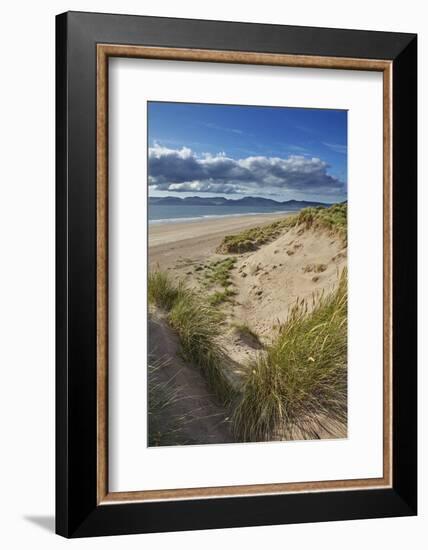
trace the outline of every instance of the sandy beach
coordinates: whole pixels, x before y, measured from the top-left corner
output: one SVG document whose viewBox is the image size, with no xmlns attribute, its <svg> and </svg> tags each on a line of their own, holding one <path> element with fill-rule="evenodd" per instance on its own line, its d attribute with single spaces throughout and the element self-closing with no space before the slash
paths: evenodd
<svg viewBox="0 0 428 550">
<path fill-rule="evenodd" d="M 212 255 L 223 237 L 259 225 L 272 222 L 290 215 L 286 213 L 276 213 L 274 214 L 246 215 L 237 217 L 204 219 L 185 222 L 179 222 L 159 224 L 150 224 L 149 229 L 149 260 L 150 268 L 159 268 L 163 269 L 173 266 L 179 258 L 188 258 L 200 260 Z"/>
</svg>

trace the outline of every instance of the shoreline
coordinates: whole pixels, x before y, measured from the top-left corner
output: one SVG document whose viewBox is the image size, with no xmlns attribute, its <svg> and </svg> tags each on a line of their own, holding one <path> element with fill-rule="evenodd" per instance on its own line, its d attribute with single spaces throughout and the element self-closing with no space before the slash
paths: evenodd
<svg viewBox="0 0 428 550">
<path fill-rule="evenodd" d="M 164 268 L 173 266 L 178 259 L 183 258 L 202 259 L 214 254 L 217 247 L 220 243 L 224 236 L 232 234 L 261 225 L 271 223 L 289 216 L 294 213 L 270 213 L 254 215 L 229 216 L 222 218 L 204 218 L 191 221 L 150 225 L 148 230 L 149 260 L 150 266 Z"/>
<path fill-rule="evenodd" d="M 175 223 L 179 224 L 181 223 L 200 222 L 218 219 L 231 218 L 255 217 L 256 216 L 288 215 L 298 213 L 300 210 L 277 210 L 279 211 L 263 212 L 248 212 L 244 213 L 222 214 L 209 214 L 201 216 L 174 218 L 164 218 L 148 220 L 149 227 L 156 225 L 161 225 Z"/>
<path fill-rule="evenodd" d="M 197 238 L 204 236 L 227 234 L 228 231 L 236 232 L 263 224 L 270 223 L 279 219 L 295 214 L 295 212 L 276 212 L 272 213 L 263 213 L 231 215 L 194 218 L 193 219 L 185 218 L 179 221 L 175 219 L 167 222 L 157 223 L 149 222 L 148 231 L 148 236 L 149 248 L 169 242 L 178 242 L 185 239 L 194 237 Z M 219 220 L 221 220 L 221 225 L 218 224 Z"/>
<path fill-rule="evenodd" d="M 154 224 L 149 226 L 148 235 L 149 250 L 148 255 L 149 265 L 153 268 L 159 268 L 163 269 L 173 267 L 179 259 L 186 258 L 202 260 L 214 254 L 223 237 L 260 225 L 271 223 L 289 216 L 294 213 L 271 214 L 244 214 L 240 216 L 229 216 L 222 218 L 203 218 L 191 221 L 174 223 Z"/>
</svg>

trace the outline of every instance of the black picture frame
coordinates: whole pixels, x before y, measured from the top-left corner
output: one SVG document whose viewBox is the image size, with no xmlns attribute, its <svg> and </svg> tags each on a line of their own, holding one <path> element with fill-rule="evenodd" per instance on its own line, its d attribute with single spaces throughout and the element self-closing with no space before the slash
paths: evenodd
<svg viewBox="0 0 428 550">
<path fill-rule="evenodd" d="M 68 12 L 56 17 L 56 380 L 56 533 L 66 537 L 76 537 L 328 521 L 382 517 L 408 516 L 417 514 L 417 300 L 417 38 L 415 34 L 393 33 L 120 15 Z M 393 298 L 392 319 L 393 479 L 391 488 L 329 491 L 221 498 L 97 504 L 97 464 L 96 277 L 97 267 L 96 244 L 97 231 L 96 220 L 97 125 L 96 112 L 96 48 L 99 43 L 316 56 L 327 56 L 392 61 L 392 160 L 392 254 Z"/>
</svg>

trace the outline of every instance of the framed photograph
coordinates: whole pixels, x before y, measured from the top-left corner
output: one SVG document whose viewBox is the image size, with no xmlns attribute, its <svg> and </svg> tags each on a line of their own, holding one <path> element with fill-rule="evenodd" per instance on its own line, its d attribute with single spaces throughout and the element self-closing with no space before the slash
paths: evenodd
<svg viewBox="0 0 428 550">
<path fill-rule="evenodd" d="M 416 93 L 417 37 L 410 34 L 69 12 L 57 16 L 57 150 L 57 304 L 56 515 L 58 535 L 74 537 L 415 515 L 417 510 L 416 325 Z"/>
</svg>

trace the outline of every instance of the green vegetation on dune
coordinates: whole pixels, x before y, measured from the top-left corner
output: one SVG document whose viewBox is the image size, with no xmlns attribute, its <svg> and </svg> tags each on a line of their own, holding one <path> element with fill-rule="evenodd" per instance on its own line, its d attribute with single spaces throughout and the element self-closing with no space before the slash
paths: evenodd
<svg viewBox="0 0 428 550">
<path fill-rule="evenodd" d="M 287 229 L 294 226 L 303 225 L 305 229 L 314 228 L 318 228 L 325 229 L 339 235 L 346 244 L 347 226 L 347 203 L 339 203 L 327 208 L 322 207 L 308 208 L 303 209 L 296 214 L 266 225 L 254 227 L 243 231 L 237 234 L 225 236 L 216 251 L 223 254 L 232 253 L 242 253 L 255 250 L 261 246 L 276 239 Z"/>
<path fill-rule="evenodd" d="M 179 285 L 174 285 L 169 277 L 165 272 L 159 271 L 153 271 L 148 273 L 148 299 L 149 303 L 153 304 L 162 309 L 169 311 L 180 298 L 186 296 L 188 292 L 185 290 L 184 286 L 180 281 Z"/>
<path fill-rule="evenodd" d="M 171 414 L 171 410 L 178 401 L 182 400 L 172 378 L 165 382 L 160 375 L 160 373 L 164 365 L 159 361 L 149 362 L 148 368 L 149 374 L 148 395 L 148 442 L 149 446 L 155 446 L 187 444 L 188 442 L 183 434 L 183 426 L 188 419 L 188 415 L 183 415 Z"/>
<path fill-rule="evenodd" d="M 222 303 L 231 301 L 233 297 L 237 294 L 235 290 L 228 288 L 224 289 L 226 290 L 220 291 L 216 291 L 212 294 L 208 296 L 208 301 L 211 305 L 215 306 L 216 305 L 222 304 Z"/>
<path fill-rule="evenodd" d="M 229 258 L 217 260 L 210 263 L 206 265 L 205 277 L 210 283 L 219 285 L 225 287 L 225 288 L 231 284 L 230 275 L 233 268 L 236 262 L 236 258 Z"/>
<path fill-rule="evenodd" d="M 346 418 L 347 368 L 347 274 L 343 272 L 337 290 L 330 295 L 319 297 L 312 310 L 308 312 L 308 304 L 302 301 L 295 306 L 286 324 L 281 327 L 276 341 L 254 360 L 250 367 L 241 397 L 235 409 L 233 416 L 235 435 L 239 441 L 268 441 L 274 439 L 293 439 L 297 437 L 316 438 L 321 428 L 328 430 L 327 422 L 345 423 Z"/>
<path fill-rule="evenodd" d="M 217 252 L 222 253 L 241 253 L 255 250 L 260 246 L 280 236 L 283 230 L 291 226 L 290 218 L 284 218 L 283 220 L 277 221 L 263 226 L 259 226 L 245 230 L 235 235 L 225 236 L 217 249 Z"/>
<path fill-rule="evenodd" d="M 173 329 L 178 333 L 183 357 L 201 368 L 210 386 L 219 398 L 225 402 L 231 398 L 231 388 L 225 376 L 225 353 L 216 339 L 221 333 L 221 327 L 222 317 L 217 310 L 193 294 L 189 294 L 186 298 L 181 299 L 175 303 L 169 314 L 169 321 Z"/>
<path fill-rule="evenodd" d="M 212 294 L 208 296 L 209 303 L 214 306 L 231 301 L 236 292 L 232 287 L 233 283 L 230 277 L 236 263 L 236 258 L 230 257 L 223 259 L 215 260 L 203 266 L 204 273 L 203 274 L 203 282 L 204 286 L 211 287 L 216 285 L 222 287 L 222 290 L 217 290 Z"/>
<path fill-rule="evenodd" d="M 174 285 L 165 273 L 158 272 L 149 275 L 149 302 L 164 310 L 170 325 L 178 334 L 183 358 L 199 367 L 204 374 L 210 386 L 222 402 L 233 404 L 232 422 L 236 441 L 267 441 L 279 439 L 317 438 L 320 431 L 328 432 L 331 426 L 346 423 L 347 365 L 347 275 L 345 270 L 341 275 L 337 289 L 331 294 L 314 297 L 311 307 L 303 300 L 296 303 L 286 323 L 278 328 L 278 335 L 273 343 L 259 352 L 250 365 L 238 396 L 225 376 L 227 359 L 218 339 L 223 329 L 223 314 L 201 296 L 179 285 Z M 244 337 L 252 337 L 255 343 L 259 343 L 258 336 L 245 324 L 233 324 L 234 329 Z M 159 408 L 175 396 L 166 389 L 166 396 L 157 396 Z M 168 432 L 168 439 L 180 436 L 173 427 Z M 152 444 L 164 444 L 159 441 Z"/>
<path fill-rule="evenodd" d="M 182 283 L 175 285 L 165 273 L 157 271 L 149 274 L 148 283 L 148 294 L 149 302 L 165 311 L 170 325 L 176 332 L 179 338 L 183 358 L 199 367 L 206 377 L 211 388 L 221 400 L 225 402 L 231 398 L 232 390 L 224 374 L 225 354 L 217 339 L 221 332 L 223 318 L 222 313 L 199 295 L 185 288 Z"/>
<path fill-rule="evenodd" d="M 300 211 L 296 216 L 294 221 L 295 225 L 304 225 L 306 229 L 315 228 L 326 229 L 339 235 L 346 243 L 347 229 L 347 203 L 338 203 L 340 204 L 335 204 L 328 208 L 316 207 L 318 208 L 307 208 Z"/>
</svg>

